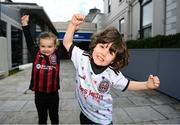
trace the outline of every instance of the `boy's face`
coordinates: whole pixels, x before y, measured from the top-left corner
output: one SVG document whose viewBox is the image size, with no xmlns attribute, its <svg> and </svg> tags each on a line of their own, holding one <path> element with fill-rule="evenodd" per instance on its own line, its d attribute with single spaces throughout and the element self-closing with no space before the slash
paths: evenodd
<svg viewBox="0 0 180 125">
<path fill-rule="evenodd" d="M 50 55 L 54 52 L 56 46 L 54 40 L 52 39 L 40 39 L 39 48 L 40 48 L 40 52 L 45 55 L 49 56 Z"/>
<path fill-rule="evenodd" d="M 109 50 L 112 44 L 113 43 L 101 44 L 103 43 L 98 43 L 94 49 L 93 50 L 92 57 L 94 61 L 95 64 L 99 66 L 106 66 L 113 62 L 113 61 L 115 58 L 116 54 L 114 53 L 110 53 L 110 52 Z"/>
</svg>

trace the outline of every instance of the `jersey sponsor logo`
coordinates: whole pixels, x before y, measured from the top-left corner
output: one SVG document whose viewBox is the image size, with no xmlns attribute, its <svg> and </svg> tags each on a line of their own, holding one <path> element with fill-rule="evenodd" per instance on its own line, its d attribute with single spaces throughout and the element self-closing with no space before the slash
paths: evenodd
<svg viewBox="0 0 180 125">
<path fill-rule="evenodd" d="M 85 100 L 86 99 L 90 97 L 91 97 L 97 101 L 98 102 L 100 102 L 100 100 L 103 100 L 103 95 L 99 94 L 101 93 L 95 92 L 86 88 L 83 88 L 80 84 L 79 89 L 81 92 Z"/>
<path fill-rule="evenodd" d="M 38 63 L 36 66 L 36 69 L 40 69 L 41 67 L 40 63 L 39 65 Z"/>
<path fill-rule="evenodd" d="M 36 64 L 36 69 L 40 70 L 38 69 L 48 70 L 52 70 L 57 68 L 54 66 L 50 66 L 46 65 Z"/>
</svg>

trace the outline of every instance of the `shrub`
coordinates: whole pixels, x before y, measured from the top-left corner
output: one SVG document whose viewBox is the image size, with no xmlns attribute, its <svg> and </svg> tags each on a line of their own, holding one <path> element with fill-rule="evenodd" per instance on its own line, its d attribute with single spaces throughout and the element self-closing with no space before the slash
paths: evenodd
<svg viewBox="0 0 180 125">
<path fill-rule="evenodd" d="M 130 40 L 126 41 L 127 45 L 127 47 L 131 49 L 132 48 L 180 48 L 180 33 L 176 33 L 178 34 L 165 36 L 161 35 L 158 35 L 154 37 L 144 39 L 134 40 Z"/>
</svg>

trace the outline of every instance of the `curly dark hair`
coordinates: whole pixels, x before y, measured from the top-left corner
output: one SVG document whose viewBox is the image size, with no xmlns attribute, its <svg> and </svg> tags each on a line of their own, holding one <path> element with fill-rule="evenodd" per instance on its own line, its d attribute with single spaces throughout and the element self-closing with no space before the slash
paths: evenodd
<svg viewBox="0 0 180 125">
<path fill-rule="evenodd" d="M 92 38 L 91 36 L 90 51 L 91 58 L 92 56 L 93 51 L 97 44 L 101 43 L 102 44 L 112 43 L 112 44 L 109 50 L 111 54 L 112 53 L 115 53 L 116 55 L 115 59 L 113 61 L 110 65 L 111 66 L 113 70 L 118 71 L 128 64 L 129 60 L 129 56 L 127 46 L 126 48 L 126 44 L 124 40 L 123 35 L 121 35 L 119 31 L 114 27 L 109 27 L 107 28 L 103 31 L 99 33 L 95 34 L 93 34 Z"/>
</svg>

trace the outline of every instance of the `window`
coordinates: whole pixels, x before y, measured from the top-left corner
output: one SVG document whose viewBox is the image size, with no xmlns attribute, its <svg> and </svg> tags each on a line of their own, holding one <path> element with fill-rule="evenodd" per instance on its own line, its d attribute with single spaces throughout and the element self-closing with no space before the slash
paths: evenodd
<svg viewBox="0 0 180 125">
<path fill-rule="evenodd" d="M 152 23 L 152 2 L 148 4 L 144 6 L 143 7 L 143 26 L 145 26 Z"/>
<path fill-rule="evenodd" d="M 12 56 L 11 54 L 12 60 L 12 67 L 14 67 L 22 64 L 22 55 L 23 57 L 22 52 L 22 30 L 18 29 L 17 27 L 11 26 L 11 42 Z"/>
<path fill-rule="evenodd" d="M 140 32 L 140 38 L 147 38 L 152 36 L 152 27 L 153 11 L 152 0 L 142 0 L 141 3 L 141 17 Z"/>
<path fill-rule="evenodd" d="M 123 17 L 120 21 L 119 19 L 119 32 L 122 34 L 124 34 L 124 25 L 125 21 Z"/>
<path fill-rule="evenodd" d="M 108 0 L 108 13 L 112 12 L 111 11 L 111 0 Z"/>
<path fill-rule="evenodd" d="M 0 21 L 0 36 L 6 37 L 7 35 L 7 28 L 6 30 L 7 25 L 6 22 L 5 22 L 1 20 Z"/>
<path fill-rule="evenodd" d="M 153 36 L 151 35 L 152 33 L 152 26 L 150 24 L 149 26 L 143 27 L 143 38 L 147 38 Z"/>
</svg>

